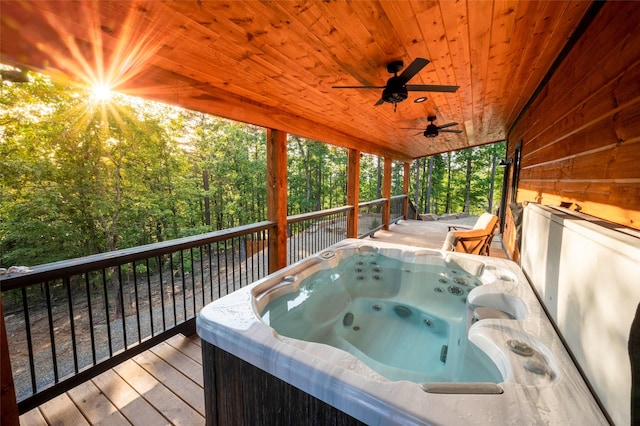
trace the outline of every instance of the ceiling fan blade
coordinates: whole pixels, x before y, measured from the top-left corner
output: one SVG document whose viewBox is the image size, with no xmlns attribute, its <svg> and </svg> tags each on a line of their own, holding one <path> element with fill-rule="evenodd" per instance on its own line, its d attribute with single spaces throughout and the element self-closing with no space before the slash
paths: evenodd
<svg viewBox="0 0 640 426">
<path fill-rule="evenodd" d="M 332 86 L 332 88 L 337 89 L 383 89 L 387 86 Z"/>
<path fill-rule="evenodd" d="M 408 130 L 423 130 L 423 128 L 401 128 L 399 129 Z"/>
<path fill-rule="evenodd" d="M 435 85 L 405 85 L 406 89 L 409 91 L 416 91 L 439 92 L 452 92 L 450 93 L 456 92 L 459 86 Z"/>
<path fill-rule="evenodd" d="M 462 130 L 450 129 L 443 129 L 445 130 L 440 129 L 439 132 L 443 132 L 456 133 L 460 133 L 464 132 Z"/>
<path fill-rule="evenodd" d="M 417 58 L 400 74 L 399 78 L 405 83 L 407 82 L 416 74 L 429 63 L 429 60 L 421 58 Z"/>
<path fill-rule="evenodd" d="M 373 105 L 375 106 L 382 105 L 384 103 L 384 99 L 382 98 L 381 98 Z"/>
<path fill-rule="evenodd" d="M 421 131 L 421 132 L 416 133 L 411 136 L 414 136 L 423 135 L 424 132 Z"/>
<path fill-rule="evenodd" d="M 459 124 L 456 122 L 451 122 L 446 124 L 437 126 L 439 130 L 440 129 L 441 129 L 454 126 Z"/>
</svg>

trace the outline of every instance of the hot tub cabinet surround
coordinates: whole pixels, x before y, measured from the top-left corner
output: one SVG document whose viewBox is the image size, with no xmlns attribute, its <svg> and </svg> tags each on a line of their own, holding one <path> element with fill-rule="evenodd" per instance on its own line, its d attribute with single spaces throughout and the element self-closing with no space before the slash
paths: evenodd
<svg viewBox="0 0 640 426">
<path fill-rule="evenodd" d="M 206 306 L 197 317 L 197 330 L 202 339 L 207 423 L 211 425 L 278 424 L 458 425 L 519 424 L 536 425 L 607 424 L 607 420 L 572 361 L 519 267 L 512 261 L 359 240 L 346 240 L 322 252 L 301 261 Z M 503 379 L 499 383 L 437 382 L 402 380 L 389 380 L 352 354 L 326 344 L 300 340 L 280 335 L 260 316 L 270 302 L 298 290 L 304 280 L 320 270 L 337 267 L 343 260 L 363 252 L 372 252 L 410 264 L 443 265 L 479 279 L 482 285 L 465 287 L 465 293 L 449 295 L 467 306 L 465 317 L 467 342 L 459 342 L 479 348 L 495 365 Z M 379 304 L 398 303 L 406 287 L 411 295 L 427 284 L 422 273 L 414 273 L 408 268 L 399 274 L 388 274 L 401 281 L 399 291 L 389 293 Z M 414 297 L 410 305 L 419 310 L 421 301 Z M 350 294 L 350 302 L 357 302 L 358 295 Z M 337 317 L 342 327 L 344 312 Z M 332 311 L 331 302 L 326 302 L 327 310 Z M 412 348 L 393 348 L 409 352 Z"/>
</svg>

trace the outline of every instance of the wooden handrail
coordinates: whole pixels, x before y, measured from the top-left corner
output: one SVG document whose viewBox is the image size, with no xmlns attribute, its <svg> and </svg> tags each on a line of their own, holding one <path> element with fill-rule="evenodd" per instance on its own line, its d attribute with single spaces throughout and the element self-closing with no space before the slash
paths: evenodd
<svg viewBox="0 0 640 426">
<path fill-rule="evenodd" d="M 313 212 L 299 214 L 286 217 L 289 224 L 309 220 L 321 218 L 330 215 L 339 213 L 346 212 L 353 210 L 353 206 L 349 205 L 345 206 L 329 209 Z"/>
<path fill-rule="evenodd" d="M 35 266 L 27 272 L 5 274 L 0 276 L 0 290 L 5 291 L 18 288 L 31 283 L 48 281 L 72 275 L 93 271 L 170 253 L 183 249 L 188 249 L 273 228 L 276 223 L 269 221 L 264 221 L 253 224 L 240 226 L 229 229 L 210 232 L 209 233 L 186 237 L 125 249 Z"/>
</svg>

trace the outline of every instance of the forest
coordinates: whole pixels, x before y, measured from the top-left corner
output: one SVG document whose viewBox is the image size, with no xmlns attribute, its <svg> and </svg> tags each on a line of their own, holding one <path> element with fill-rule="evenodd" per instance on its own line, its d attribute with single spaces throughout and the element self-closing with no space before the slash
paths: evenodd
<svg viewBox="0 0 640 426">
<path fill-rule="evenodd" d="M 29 71 L 23 81 L 2 80 L 0 98 L 0 268 L 15 265 L 34 265 L 147 244 L 266 220 L 266 129 L 120 94 L 53 80 Z M 464 211 L 474 215 L 487 211 L 495 211 L 500 201 L 503 169 L 496 165 L 506 152 L 504 142 L 414 160 L 412 165 L 409 196 L 420 213 L 441 214 Z M 290 215 L 346 205 L 347 149 L 289 134 L 288 139 L 288 211 Z M 381 198 L 383 158 L 364 153 L 361 157 L 360 202 Z M 403 164 L 394 162 L 392 169 L 392 195 L 402 194 Z"/>
</svg>

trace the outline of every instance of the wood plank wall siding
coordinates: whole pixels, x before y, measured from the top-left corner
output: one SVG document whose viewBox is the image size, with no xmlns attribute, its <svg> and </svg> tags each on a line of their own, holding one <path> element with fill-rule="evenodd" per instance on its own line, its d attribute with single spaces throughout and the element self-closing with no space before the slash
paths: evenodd
<svg viewBox="0 0 640 426">
<path fill-rule="evenodd" d="M 640 229 L 640 26 L 640 8 L 638 2 L 606 2 L 545 85 L 508 134 L 507 156 L 513 159 L 517 144 L 522 143 L 521 165 L 517 193 L 517 202 L 534 202 L 553 205 L 568 204 L 584 213 L 635 229 Z M 513 236 L 508 235 L 514 228 L 507 226 L 504 240 L 511 255 L 517 257 Z"/>
<path fill-rule="evenodd" d="M 2 1 L 0 20 L 2 62 L 80 80 L 95 78 L 102 71 L 90 69 L 98 64 L 119 73 L 115 90 L 220 116 L 406 162 L 429 155 L 505 140 L 506 133 L 592 2 L 586 1 L 527 0 L 459 1 L 317 1 L 295 0 L 259 2 L 252 0 L 214 1 Z M 457 93 L 427 92 L 428 101 L 418 104 L 411 102 L 418 96 L 414 93 L 394 111 L 391 105 L 374 106 L 382 90 L 331 89 L 333 85 L 384 85 L 390 76 L 385 67 L 392 60 L 402 60 L 406 66 L 419 56 L 432 61 L 411 80 L 411 84 L 459 85 Z M 436 115 L 439 123 L 457 121 L 464 134 L 447 133 L 431 140 L 402 128 L 427 126 L 427 116 Z"/>
</svg>

